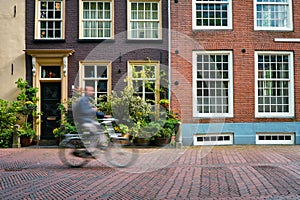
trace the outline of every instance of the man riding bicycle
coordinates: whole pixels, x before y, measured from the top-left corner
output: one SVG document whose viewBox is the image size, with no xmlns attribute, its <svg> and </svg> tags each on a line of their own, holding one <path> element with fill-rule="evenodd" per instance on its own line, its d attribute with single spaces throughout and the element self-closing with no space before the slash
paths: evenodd
<svg viewBox="0 0 300 200">
<path fill-rule="evenodd" d="M 85 95 L 81 97 L 72 106 L 74 121 L 76 125 L 78 133 L 81 134 L 85 134 L 86 129 L 88 132 L 89 136 L 82 140 L 85 146 L 88 151 L 75 151 L 74 154 L 76 156 L 88 158 L 86 157 L 93 157 L 91 153 L 95 147 L 96 142 L 95 141 L 93 137 L 97 132 L 99 138 L 99 132 L 100 133 L 104 133 L 102 128 L 97 119 L 108 118 L 112 116 L 106 115 L 102 112 L 99 112 L 97 108 L 93 105 L 94 88 L 90 86 L 87 86 L 84 91 Z M 100 137 L 103 137 L 102 138 L 104 142 L 106 136 L 103 134 Z"/>
</svg>

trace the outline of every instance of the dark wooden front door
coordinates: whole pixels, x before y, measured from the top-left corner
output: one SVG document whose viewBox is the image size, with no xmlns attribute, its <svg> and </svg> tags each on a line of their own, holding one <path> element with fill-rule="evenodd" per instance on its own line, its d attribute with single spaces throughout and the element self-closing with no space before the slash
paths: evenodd
<svg viewBox="0 0 300 200">
<path fill-rule="evenodd" d="M 54 140 L 53 129 L 60 126 L 59 125 L 58 120 L 60 120 L 61 116 L 60 117 L 60 113 L 57 109 L 60 102 L 61 104 L 61 84 L 60 82 L 58 83 L 41 83 L 41 109 L 42 113 L 41 132 L 41 140 Z"/>
</svg>

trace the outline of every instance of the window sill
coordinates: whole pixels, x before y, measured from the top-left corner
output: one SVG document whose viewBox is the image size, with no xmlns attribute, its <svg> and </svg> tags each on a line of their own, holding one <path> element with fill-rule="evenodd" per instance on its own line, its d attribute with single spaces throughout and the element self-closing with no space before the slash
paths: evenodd
<svg viewBox="0 0 300 200">
<path fill-rule="evenodd" d="M 210 29 L 204 28 L 206 29 L 200 29 L 199 28 L 191 30 L 195 33 L 198 32 L 211 32 L 226 31 L 233 31 L 233 29 L 231 28 L 222 28 L 214 29 Z"/>
<path fill-rule="evenodd" d="M 230 118 L 234 118 L 234 115 L 229 113 L 225 114 L 227 113 L 221 114 L 216 113 L 206 114 L 201 114 L 197 113 L 193 115 L 194 120 L 195 119 L 200 119 L 198 118 L 205 119 L 219 119 Z"/>
<path fill-rule="evenodd" d="M 295 31 L 291 28 L 276 28 L 278 29 L 274 28 L 266 28 L 256 27 L 255 26 L 254 31 L 264 31 L 269 32 L 267 31 L 272 32 L 292 32 Z"/>
<path fill-rule="evenodd" d="M 33 42 L 36 43 L 65 43 L 65 39 L 34 39 Z"/>
<path fill-rule="evenodd" d="M 101 43 L 105 41 L 106 42 L 111 42 L 115 41 L 112 39 L 78 39 L 78 41 L 77 39 L 78 43 Z"/>
<path fill-rule="evenodd" d="M 163 40 L 161 39 L 127 39 L 127 41 L 125 42 L 130 43 L 148 43 L 152 44 L 154 43 L 159 44 L 163 43 Z"/>
<path fill-rule="evenodd" d="M 260 119 L 267 118 L 265 119 L 270 118 L 285 119 L 289 119 L 289 118 L 291 119 L 295 117 L 293 113 L 283 113 L 271 114 L 265 113 L 267 114 L 260 113 L 256 113 L 255 116 L 255 118 Z"/>
</svg>

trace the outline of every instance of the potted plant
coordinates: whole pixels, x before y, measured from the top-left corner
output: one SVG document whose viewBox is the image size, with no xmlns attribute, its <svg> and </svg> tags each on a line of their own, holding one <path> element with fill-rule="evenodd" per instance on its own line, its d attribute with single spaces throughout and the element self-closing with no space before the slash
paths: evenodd
<svg viewBox="0 0 300 200">
<path fill-rule="evenodd" d="M 22 125 L 18 131 L 18 135 L 20 136 L 20 142 L 22 147 L 30 146 L 33 138 L 34 137 L 36 133 L 34 129 L 33 131 L 32 125 L 28 123 L 26 123 L 22 124 Z"/>
<path fill-rule="evenodd" d="M 165 114 L 165 119 L 161 119 L 160 122 L 160 123 L 162 127 L 159 132 L 157 132 L 154 138 L 154 144 L 159 146 L 168 144 L 169 143 L 171 138 L 176 136 L 179 119 L 178 118 L 174 113 L 173 111 L 169 111 L 169 109 L 167 109 L 167 111 Z"/>
<path fill-rule="evenodd" d="M 118 119 L 119 123 L 116 129 L 120 130 L 123 134 L 127 135 L 130 134 L 131 141 L 139 135 L 141 135 L 141 128 L 147 124 L 148 117 L 151 112 L 151 105 L 145 101 L 140 97 L 134 94 L 134 89 L 130 87 L 126 87 L 123 91 L 119 93 L 114 92 L 109 96 L 104 98 L 108 101 L 101 101 L 97 106 L 101 111 L 111 115 Z"/>
<path fill-rule="evenodd" d="M 27 81 L 22 79 L 23 78 L 19 78 L 16 83 L 17 87 L 20 91 L 15 102 L 12 103 L 16 110 L 17 116 L 19 120 L 20 126 L 20 130 L 19 128 L 18 133 L 21 139 L 21 145 L 23 146 L 29 146 L 32 139 L 36 134 L 36 132 L 33 124 L 38 117 L 42 113 L 37 112 L 37 104 L 39 100 L 36 96 L 38 91 L 38 88 L 29 86 Z"/>
</svg>

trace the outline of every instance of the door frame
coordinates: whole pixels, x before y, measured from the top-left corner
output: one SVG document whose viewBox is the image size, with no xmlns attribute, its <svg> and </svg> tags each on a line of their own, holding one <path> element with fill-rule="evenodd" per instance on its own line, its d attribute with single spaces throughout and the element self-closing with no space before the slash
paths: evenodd
<svg viewBox="0 0 300 200">
<path fill-rule="evenodd" d="M 26 53 L 31 56 L 32 70 L 32 79 L 33 87 L 40 88 L 41 82 L 61 82 L 61 101 L 65 103 L 67 109 L 68 91 L 68 57 L 74 53 L 74 50 L 70 49 L 59 49 L 61 50 L 55 49 L 32 49 L 30 50 L 26 50 Z M 41 66 L 60 66 L 61 72 L 61 78 L 42 78 Z M 33 122 L 33 127 L 35 127 L 37 138 L 38 141 L 41 137 L 41 115 L 37 120 Z M 40 112 L 41 110 L 41 102 L 40 100 L 37 107 L 37 111 Z M 37 98 L 41 99 L 41 91 L 39 90 L 37 94 Z"/>
</svg>

